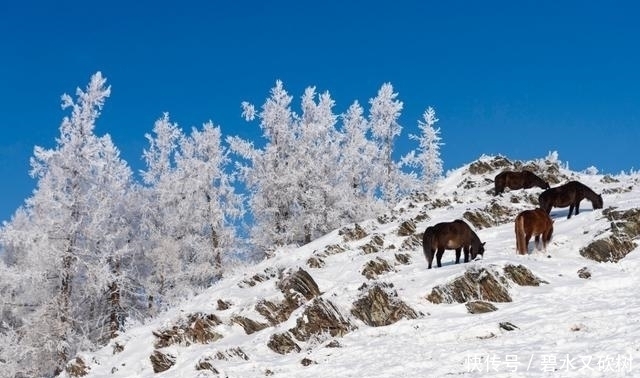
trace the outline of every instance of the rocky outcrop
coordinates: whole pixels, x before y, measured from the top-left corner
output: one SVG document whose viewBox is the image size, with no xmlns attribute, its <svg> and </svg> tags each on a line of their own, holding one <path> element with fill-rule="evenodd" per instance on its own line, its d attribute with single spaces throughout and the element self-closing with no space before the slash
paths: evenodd
<svg viewBox="0 0 640 378">
<path fill-rule="evenodd" d="M 401 223 L 397 232 L 398 237 L 399 236 L 409 236 L 414 234 L 416 230 L 416 225 L 414 221 L 412 220 L 408 220 Z"/>
<path fill-rule="evenodd" d="M 353 305 L 351 312 L 354 316 L 370 326 L 383 326 L 395 323 L 401 319 L 414 319 L 418 317 L 418 313 L 399 299 L 397 293 L 390 284 L 376 284 L 371 287 L 364 285 L 361 289 L 364 293 Z"/>
<path fill-rule="evenodd" d="M 188 346 L 193 343 L 208 344 L 224 337 L 213 330 L 218 325 L 222 323 L 215 314 L 208 314 L 196 313 L 190 315 L 183 319 L 180 319 L 177 324 L 169 328 L 151 332 L 157 338 L 154 344 L 155 348 L 161 348 L 176 344 Z"/>
<path fill-rule="evenodd" d="M 538 286 L 541 284 L 547 284 L 548 282 L 543 280 L 536 276 L 527 268 L 523 265 L 517 265 L 507 264 L 503 269 L 506 277 L 515 283 L 520 286 Z"/>
<path fill-rule="evenodd" d="M 355 224 L 353 228 L 345 227 L 339 230 L 338 234 L 342 236 L 344 241 L 347 242 L 359 240 L 367 236 L 368 234 L 359 224 Z"/>
<path fill-rule="evenodd" d="M 483 229 L 507 223 L 512 222 L 517 214 L 517 210 L 513 208 L 500 205 L 497 201 L 492 201 L 489 205 L 483 208 L 472 211 L 467 211 L 463 214 L 463 218 L 467 220 L 477 229 Z"/>
<path fill-rule="evenodd" d="M 80 377 L 84 376 L 88 374 L 90 369 L 86 364 L 82 358 L 77 357 L 66 364 L 65 370 L 70 377 Z"/>
<path fill-rule="evenodd" d="M 300 346 L 294 342 L 292 336 L 287 332 L 283 333 L 277 334 L 272 335 L 267 345 L 270 349 L 279 354 L 287 354 L 293 352 L 300 352 L 301 350 Z"/>
<path fill-rule="evenodd" d="M 165 371 L 171 368 L 176 362 L 176 357 L 173 355 L 167 353 L 163 353 L 156 349 L 150 357 L 149 357 L 151 362 L 154 373 L 160 373 Z"/>
<path fill-rule="evenodd" d="M 249 335 L 264 329 L 270 325 L 260 322 L 256 321 L 247 317 L 243 316 L 236 315 L 231 318 L 231 322 L 240 325 L 244 330 L 247 335 Z"/>
<path fill-rule="evenodd" d="M 366 278 L 371 280 L 377 278 L 381 274 L 388 272 L 394 271 L 394 269 L 384 258 L 377 257 L 377 258 L 368 262 L 363 269 L 362 273 Z"/>
<path fill-rule="evenodd" d="M 493 302 L 511 302 L 512 299 L 509 293 L 510 282 L 523 286 L 537 286 L 541 283 L 546 283 L 546 281 L 540 279 L 536 276 L 527 268 L 522 265 L 516 266 L 508 265 L 504 267 L 502 273 L 496 266 L 486 267 L 473 267 L 469 269 L 461 276 L 444 285 L 440 285 L 433 288 L 431 292 L 427 297 L 429 301 L 436 304 L 443 303 L 462 303 L 479 300 Z"/>
<path fill-rule="evenodd" d="M 603 213 L 611 222 L 611 236 L 596 240 L 584 248 L 580 250 L 580 254 L 586 258 L 600 262 L 617 262 L 623 258 L 637 247 L 637 243 L 633 240 L 640 236 L 640 209 L 632 209 L 624 211 L 617 211 L 613 209 L 604 209 Z"/>
<path fill-rule="evenodd" d="M 370 241 L 359 248 L 366 254 L 369 254 L 381 251 L 384 244 L 384 240 L 382 236 L 380 235 L 373 235 Z"/>
<path fill-rule="evenodd" d="M 466 307 L 469 313 L 473 314 L 477 314 L 491 312 L 495 311 L 498 309 L 492 303 L 484 301 L 470 301 L 465 304 Z"/>
<path fill-rule="evenodd" d="M 335 305 L 331 302 L 322 298 L 317 298 L 306 307 L 302 315 L 297 318 L 295 327 L 289 330 L 294 337 L 300 341 L 308 341 L 313 335 L 328 334 L 333 337 L 341 337 L 355 328 L 340 312 Z"/>
</svg>

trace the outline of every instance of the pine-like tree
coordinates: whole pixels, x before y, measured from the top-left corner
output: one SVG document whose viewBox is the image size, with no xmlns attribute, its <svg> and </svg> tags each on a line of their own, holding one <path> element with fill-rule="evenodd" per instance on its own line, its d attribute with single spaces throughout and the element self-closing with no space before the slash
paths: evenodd
<svg viewBox="0 0 640 378">
<path fill-rule="evenodd" d="M 24 271 L 25 277 L 39 279 L 37 289 L 19 288 L 17 300 L 30 305 L 31 311 L 26 315 L 20 334 L 22 347 L 32 351 L 34 345 L 44 345 L 36 351 L 41 370 L 33 371 L 39 375 L 47 375 L 61 371 L 67 361 L 81 345 L 85 347 L 101 342 L 116 334 L 122 322 L 122 304 L 120 297 L 124 280 L 120 262 L 126 257 L 128 244 L 126 199 L 131 178 L 131 172 L 108 136 L 98 137 L 94 134 L 95 123 L 111 90 L 99 72 L 92 76 L 86 90 L 77 89 L 75 102 L 68 94 L 62 97 L 64 109 L 71 108 L 71 117 L 65 117 L 60 127 L 60 135 L 54 148 L 50 149 L 36 147 L 32 161 L 32 174 L 37 180 L 37 188 L 31 198 L 27 199 L 25 206 L 1 232 L 3 244 L 12 251 L 12 265 Z"/>
<path fill-rule="evenodd" d="M 376 97 L 370 99 L 370 109 L 369 120 L 374 138 L 378 144 L 382 154 L 382 168 L 377 172 L 382 182 L 382 190 L 385 202 L 392 206 L 397 202 L 402 191 L 401 181 L 403 181 L 403 175 L 398 165 L 394 160 L 392 155 L 394 148 L 395 139 L 401 134 L 402 127 L 398 122 L 403 107 L 403 103 L 397 99 L 398 93 L 394 92 L 393 87 L 390 83 L 386 83 L 381 86 Z"/>
<path fill-rule="evenodd" d="M 419 142 L 418 153 L 412 151 L 402 159 L 403 164 L 420 168 L 420 177 L 422 184 L 422 188 L 428 191 L 432 189 L 434 184 L 442 177 L 443 169 L 443 163 L 440 157 L 440 148 L 441 144 L 440 129 L 434 126 L 438 122 L 435 111 L 432 107 L 428 107 L 423 115 L 423 120 L 418 120 L 418 125 L 421 135 L 410 134 L 410 138 Z"/>
<path fill-rule="evenodd" d="M 155 123 L 153 136 L 147 135 L 150 145 L 143 153 L 148 169 L 142 172 L 147 187 L 139 189 L 146 207 L 143 212 L 144 228 L 148 236 L 146 258 L 149 264 L 149 273 L 146 278 L 148 293 L 155 303 L 171 303 L 188 293 L 200 290 L 219 278 L 223 271 L 223 257 L 235 243 L 234 221 L 243 215 L 242 197 L 235 193 L 232 176 L 225 171 L 230 161 L 227 148 L 222 145 L 220 128 L 208 122 L 199 130 L 194 128 L 190 135 L 185 135 L 176 123 L 171 123 L 167 113 Z"/>
</svg>

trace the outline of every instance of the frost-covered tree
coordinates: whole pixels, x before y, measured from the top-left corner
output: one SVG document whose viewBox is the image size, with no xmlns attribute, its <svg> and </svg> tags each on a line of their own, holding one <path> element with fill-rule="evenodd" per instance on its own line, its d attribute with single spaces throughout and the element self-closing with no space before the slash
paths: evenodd
<svg viewBox="0 0 640 378">
<path fill-rule="evenodd" d="M 434 126 L 438 122 L 435 111 L 432 107 L 428 107 L 423 115 L 423 120 L 418 121 L 419 130 L 421 131 L 420 135 L 410 134 L 410 138 L 419 142 L 418 152 L 412 151 L 402 159 L 403 164 L 416 167 L 420 170 L 421 187 L 428 190 L 432 189 L 433 186 L 442 175 L 443 171 L 443 163 L 440 157 L 440 148 L 441 144 L 440 129 Z"/>
<path fill-rule="evenodd" d="M 393 142 L 401 130 L 398 120 L 402 106 L 390 84 L 383 85 L 376 98 L 372 98 L 369 120 L 364 117 L 362 107 L 355 102 L 342 117 L 336 116 L 332 110 L 335 105 L 328 92 L 318 95 L 314 87 L 307 88 L 301 99 L 301 115 L 291 109 L 292 99 L 279 80 L 259 112 L 249 103 L 243 103 L 243 114 L 247 120 L 259 119 L 265 143 L 263 148 L 256 148 L 252 142 L 236 137 L 228 139 L 231 149 L 243 159 L 237 166 L 249 193 L 249 203 L 254 219 L 252 238 L 257 245 L 267 249 L 276 246 L 305 243 L 340 225 L 372 215 L 382 204 L 392 206 L 401 194 L 414 188 L 414 175 L 401 172 L 399 163 L 392 159 Z"/>
<path fill-rule="evenodd" d="M 337 189 L 341 184 L 336 167 L 340 156 L 340 135 L 336 128 L 337 117 L 333 112 L 334 101 L 328 92 L 318 95 L 314 87 L 307 87 L 301 100 L 302 113 L 298 115 L 291 108 L 292 97 L 288 95 L 281 81 L 277 81 L 262 109 L 257 115 L 266 143 L 263 149 L 256 149 L 251 142 L 235 137 L 228 139 L 232 150 L 247 161 L 237 165 L 250 194 L 249 203 L 254 217 L 253 241 L 265 249 L 288 244 L 303 244 L 339 225 L 343 216 L 338 203 L 343 199 Z M 243 103 L 245 117 L 250 120 L 257 116 L 252 104 Z"/>
<path fill-rule="evenodd" d="M 382 169 L 376 172 L 382 180 L 382 190 L 385 201 L 390 205 L 394 205 L 398 199 L 401 191 L 401 187 L 400 183 L 403 179 L 402 174 L 397 163 L 394 160 L 392 155 L 394 147 L 395 139 L 400 135 L 402 128 L 398 122 L 403 107 L 403 103 L 397 99 L 398 93 L 394 92 L 393 87 L 390 83 L 386 83 L 381 86 L 376 97 L 370 99 L 369 123 L 370 123 L 373 136 L 378 144 L 382 154 Z"/>
<path fill-rule="evenodd" d="M 63 109 L 71 108 L 71 116 L 63 118 L 55 148 L 49 149 L 36 146 L 31 163 L 33 177 L 37 179 L 37 189 L 9 224 L 4 226 L 1 233 L 2 242 L 10 252 L 12 266 L 23 270 L 27 281 L 24 287 L 18 287 L 16 300 L 29 306 L 32 310 L 25 315 L 19 333 L 22 347 L 28 350 L 39 344 L 36 357 L 42 369 L 37 371 L 37 375 L 47 375 L 61 371 L 65 363 L 80 346 L 85 348 L 105 340 L 117 333 L 122 321 L 122 286 L 125 282 L 122 261 L 126 258 L 128 243 L 126 198 L 131 178 L 131 172 L 108 136 L 99 137 L 94 134 L 95 123 L 110 92 L 105 79 L 99 72 L 92 76 L 86 90 L 77 89 L 75 101 L 70 95 L 62 95 Z"/>
<path fill-rule="evenodd" d="M 338 181 L 342 184 L 346 184 L 345 192 L 341 196 L 342 200 L 340 208 L 343 213 L 343 222 L 348 223 L 358 221 L 372 216 L 384 209 L 384 203 L 376 196 L 381 184 L 380 177 L 376 172 L 382 165 L 380 146 L 370 138 L 371 129 L 368 121 L 364 116 L 364 109 L 356 100 L 341 117 L 341 127 L 340 154 L 338 163 L 335 167 L 339 177 Z"/>
<path fill-rule="evenodd" d="M 199 130 L 194 128 L 190 135 L 185 135 L 177 125 L 169 120 L 167 113 L 154 126 L 154 135 L 147 135 L 150 145 L 143 153 L 148 169 L 142 172 L 147 187 L 140 190 L 147 199 L 144 214 L 146 233 L 149 237 L 146 255 L 151 267 L 147 277 L 149 294 L 157 302 L 171 302 L 187 293 L 207 287 L 222 274 L 223 255 L 234 245 L 235 237 L 233 222 L 243 215 L 242 197 L 235 193 L 232 176 L 226 172 L 226 167 L 230 162 L 228 149 L 221 144 L 221 129 L 208 122 Z"/>
<path fill-rule="evenodd" d="M 237 162 L 236 166 L 249 194 L 249 206 L 252 212 L 254 224 L 250 235 L 256 245 L 265 248 L 292 243 L 295 238 L 295 232 L 292 228 L 293 214 L 296 210 L 297 176 L 295 161 L 292 157 L 296 138 L 297 117 L 291 109 L 292 97 L 285 91 L 282 81 L 277 81 L 262 109 L 257 115 L 254 106 L 246 102 L 243 103 L 243 114 L 248 121 L 252 120 L 257 116 L 260 120 L 260 127 L 266 143 L 263 149 L 255 148 L 252 142 L 236 137 L 231 137 L 227 139 L 232 151 L 247 161 L 247 163 Z"/>
</svg>

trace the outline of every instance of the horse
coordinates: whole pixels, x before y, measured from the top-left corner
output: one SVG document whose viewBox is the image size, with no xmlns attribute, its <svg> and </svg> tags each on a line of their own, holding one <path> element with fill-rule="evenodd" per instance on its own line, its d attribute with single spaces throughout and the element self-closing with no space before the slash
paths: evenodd
<svg viewBox="0 0 640 378">
<path fill-rule="evenodd" d="M 569 213 L 566 219 L 570 219 L 575 208 L 575 215 L 579 215 L 579 207 L 581 200 L 585 198 L 591 202 L 593 209 L 599 209 L 603 208 L 603 200 L 601 195 L 597 194 L 587 186 L 577 181 L 570 181 L 565 184 L 560 186 L 548 189 L 541 193 L 538 199 L 540 208 L 544 209 L 549 215 L 552 207 L 565 207 L 569 206 Z"/>
<path fill-rule="evenodd" d="M 483 255 L 485 251 L 484 247 L 485 243 L 481 242 L 477 235 L 466 222 L 459 219 L 450 222 L 442 222 L 433 226 L 427 227 L 423 235 L 423 251 L 428 264 L 428 269 L 431 269 L 434 255 L 436 252 L 437 264 L 438 268 L 442 266 L 441 261 L 445 249 L 452 249 L 456 251 L 456 264 L 460 264 L 461 251 L 464 250 L 464 263 L 469 262 L 469 255 L 473 260 L 479 255 Z"/>
<path fill-rule="evenodd" d="M 530 171 L 526 170 L 522 170 L 521 172 L 511 171 L 504 171 L 496 175 L 494 181 L 495 188 L 494 192 L 494 196 L 503 193 L 505 186 L 513 190 L 520 189 L 528 189 L 536 186 L 545 189 L 549 189 L 550 187 L 549 183 L 544 180 Z"/>
<path fill-rule="evenodd" d="M 518 253 L 522 255 L 527 254 L 529 241 L 533 235 L 535 238 L 535 245 L 536 249 L 539 249 L 540 239 L 542 236 L 542 244 L 545 251 L 548 243 L 551 240 L 553 232 L 553 222 L 546 211 L 540 208 L 537 208 L 533 210 L 525 210 L 521 212 L 516 216 L 515 221 L 516 249 Z"/>
</svg>

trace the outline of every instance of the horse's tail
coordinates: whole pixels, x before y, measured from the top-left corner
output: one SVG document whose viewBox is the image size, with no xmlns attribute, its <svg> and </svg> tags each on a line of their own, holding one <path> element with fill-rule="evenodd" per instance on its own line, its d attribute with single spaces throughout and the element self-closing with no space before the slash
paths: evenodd
<svg viewBox="0 0 640 378">
<path fill-rule="evenodd" d="M 423 235 L 423 252 L 426 260 L 428 264 L 428 268 L 431 268 L 434 255 L 433 245 L 434 233 L 432 227 L 427 227 Z"/>
<path fill-rule="evenodd" d="M 521 213 L 516 216 L 516 218 L 514 223 L 515 225 L 516 249 L 518 254 L 526 254 L 526 246 L 524 246 L 525 240 L 524 222 L 524 218 Z"/>
<path fill-rule="evenodd" d="M 554 229 L 553 226 L 553 220 L 551 220 L 549 219 L 551 223 L 550 224 L 544 232 L 543 235 L 543 245 L 546 249 L 546 245 L 551 241 L 553 234 Z"/>
</svg>

